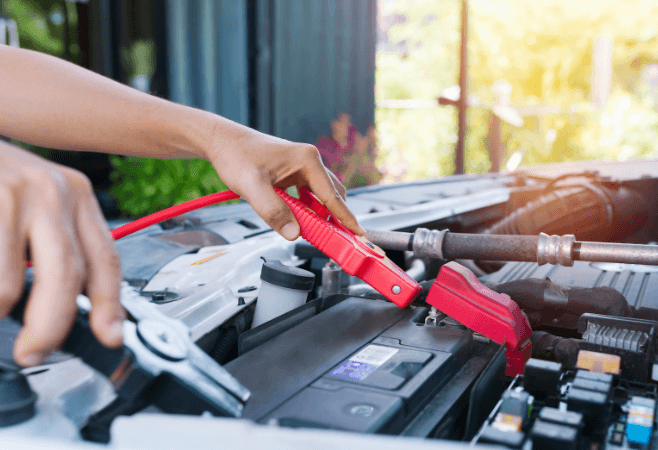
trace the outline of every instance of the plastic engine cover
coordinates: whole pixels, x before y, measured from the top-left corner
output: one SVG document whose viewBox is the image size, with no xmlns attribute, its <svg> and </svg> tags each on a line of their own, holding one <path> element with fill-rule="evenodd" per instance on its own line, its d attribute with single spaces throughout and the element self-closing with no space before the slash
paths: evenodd
<svg viewBox="0 0 658 450">
<path fill-rule="evenodd" d="M 614 288 L 625 296 L 631 306 L 638 308 L 642 307 L 658 309 L 658 296 L 654 295 L 658 288 L 658 266 L 651 266 L 628 264 L 575 261 L 573 268 L 547 264 L 541 266 L 531 262 L 509 262 L 500 270 L 484 277 L 480 280 L 501 283 L 522 279 L 532 278 L 543 279 L 548 278 L 555 283 L 568 286 L 595 287 L 606 286 Z"/>
<path fill-rule="evenodd" d="M 484 344 L 473 341 L 471 334 L 465 331 L 424 325 L 413 321 L 414 308 L 401 309 L 389 302 L 352 298 L 348 298 L 337 305 L 313 317 L 238 358 L 225 366 L 239 381 L 253 392 L 242 416 L 265 424 L 275 420 L 280 426 L 326 428 L 371 433 L 398 433 L 434 395 L 451 382 L 454 375 L 468 359 L 474 346 Z"/>
</svg>

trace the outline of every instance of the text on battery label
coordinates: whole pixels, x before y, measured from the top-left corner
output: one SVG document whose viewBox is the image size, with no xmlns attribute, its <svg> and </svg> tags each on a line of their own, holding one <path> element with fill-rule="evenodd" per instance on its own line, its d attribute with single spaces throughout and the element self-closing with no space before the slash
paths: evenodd
<svg viewBox="0 0 658 450">
<path fill-rule="evenodd" d="M 377 345 L 369 345 L 348 359 L 352 360 L 350 361 L 360 362 L 377 366 L 380 366 L 397 353 L 399 351 L 394 348 Z"/>
</svg>

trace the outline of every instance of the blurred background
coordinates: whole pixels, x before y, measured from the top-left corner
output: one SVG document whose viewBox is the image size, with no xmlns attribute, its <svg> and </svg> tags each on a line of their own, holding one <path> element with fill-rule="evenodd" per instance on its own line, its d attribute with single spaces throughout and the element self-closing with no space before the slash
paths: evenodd
<svg viewBox="0 0 658 450">
<path fill-rule="evenodd" d="M 317 145 L 326 163 L 348 187 L 404 181 L 462 173 L 521 170 L 528 165 L 597 159 L 622 160 L 658 157 L 658 4 L 651 0 L 554 0 L 543 2 L 512 0 L 82 0 L 0 0 L 0 42 L 55 55 L 151 94 L 210 111 L 273 135 Z M 23 145 L 51 159 L 78 168 L 91 178 L 107 216 L 137 216 L 225 188 L 208 163 L 196 160 L 163 161 L 41 149 Z"/>
<path fill-rule="evenodd" d="M 493 169 L 513 170 L 534 164 L 596 159 L 625 160 L 658 156 L 658 63 L 658 2 L 642 0 L 619 1 L 615 0 L 553 0 L 542 2 L 511 0 L 468 0 L 467 79 L 468 83 L 464 169 L 468 173 L 482 173 Z M 376 122 L 381 166 L 387 173 L 385 180 L 408 179 L 446 175 L 455 172 L 454 151 L 459 137 L 454 107 L 413 100 L 436 99 L 444 95 L 451 99 L 460 98 L 459 89 L 446 89 L 459 83 L 464 1 L 409 1 L 383 0 L 378 3 L 379 17 L 376 88 Z"/>
</svg>

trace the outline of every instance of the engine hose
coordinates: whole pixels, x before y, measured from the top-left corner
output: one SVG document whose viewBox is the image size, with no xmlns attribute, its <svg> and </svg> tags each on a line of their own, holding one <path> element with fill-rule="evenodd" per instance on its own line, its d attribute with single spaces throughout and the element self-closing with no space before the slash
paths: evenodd
<svg viewBox="0 0 658 450">
<path fill-rule="evenodd" d="M 230 351 L 238 344 L 238 333 L 235 327 L 229 327 L 222 332 L 211 352 L 210 355 L 218 364 L 223 364 L 228 356 Z"/>
<path fill-rule="evenodd" d="M 578 353 L 580 349 L 580 340 L 576 339 L 559 337 L 543 331 L 533 331 L 531 335 L 532 353 L 532 357 L 535 358 L 555 361 L 562 364 L 567 369 L 574 369 L 577 362 Z"/>
<path fill-rule="evenodd" d="M 581 184 L 558 188 L 528 203 L 492 226 L 483 233 L 497 235 L 504 234 L 537 235 L 541 232 L 551 235 L 559 235 L 574 234 L 578 240 L 591 241 L 620 241 L 640 230 L 648 220 L 648 206 L 646 200 L 639 194 L 624 187 L 612 188 L 590 183 Z"/>
<path fill-rule="evenodd" d="M 585 313 L 592 313 L 613 316 L 633 317 L 633 313 L 626 298 L 618 291 L 609 287 L 601 287 L 587 288 L 575 286 L 565 286 L 552 282 L 547 279 L 523 279 L 502 283 L 484 282 L 485 285 L 496 292 L 508 295 L 524 310 L 530 322 L 531 327 L 546 327 L 566 329 L 576 329 L 579 317 Z"/>
</svg>

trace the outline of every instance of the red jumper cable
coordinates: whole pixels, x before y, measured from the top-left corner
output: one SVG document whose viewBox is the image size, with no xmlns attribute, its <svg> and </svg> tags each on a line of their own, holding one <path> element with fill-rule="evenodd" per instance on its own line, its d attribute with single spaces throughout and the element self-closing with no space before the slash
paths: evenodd
<svg viewBox="0 0 658 450">
<path fill-rule="evenodd" d="M 307 189 L 300 188 L 300 199 L 295 199 L 278 188 L 274 188 L 290 208 L 299 223 L 301 236 L 337 263 L 349 274 L 358 277 L 400 307 L 407 307 L 422 290 L 420 284 L 410 277 L 390 260 L 380 248 L 348 229 Z M 471 272 L 453 261 L 443 266 L 427 297 L 428 303 L 469 328 L 507 347 L 507 376 L 513 376 L 522 372 L 531 352 L 530 338 L 531 330 L 527 319 L 516 303 L 505 295 L 496 293 L 483 286 Z M 112 230 L 111 235 L 116 240 L 153 225 L 199 208 L 239 198 L 233 191 L 223 191 L 196 199 L 168 208 Z"/>
<path fill-rule="evenodd" d="M 405 307 L 410 304 L 422 289 L 419 283 L 412 278 L 390 260 L 381 249 L 348 229 L 332 216 L 327 208 L 307 189 L 301 187 L 299 200 L 292 197 L 279 188 L 274 188 L 291 209 L 299 224 L 301 236 L 337 263 L 349 274 L 360 278 L 398 306 Z M 116 240 L 158 223 L 200 208 L 222 202 L 240 198 L 238 194 L 231 191 L 224 191 L 202 197 L 165 209 L 112 230 L 111 235 Z"/>
</svg>

